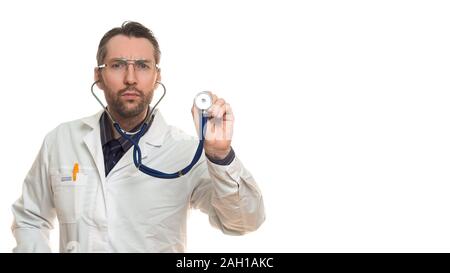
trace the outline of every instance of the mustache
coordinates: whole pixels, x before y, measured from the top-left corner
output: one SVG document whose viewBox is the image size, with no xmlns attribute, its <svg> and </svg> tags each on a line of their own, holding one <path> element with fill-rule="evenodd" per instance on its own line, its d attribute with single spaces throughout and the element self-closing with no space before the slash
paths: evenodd
<svg viewBox="0 0 450 273">
<path fill-rule="evenodd" d="M 140 95 L 138 96 L 143 96 L 143 91 L 138 89 L 135 87 L 132 86 L 128 86 L 124 88 L 119 90 L 118 92 L 118 96 L 120 96 L 124 94 L 122 93 L 129 92 L 136 92 Z"/>
</svg>

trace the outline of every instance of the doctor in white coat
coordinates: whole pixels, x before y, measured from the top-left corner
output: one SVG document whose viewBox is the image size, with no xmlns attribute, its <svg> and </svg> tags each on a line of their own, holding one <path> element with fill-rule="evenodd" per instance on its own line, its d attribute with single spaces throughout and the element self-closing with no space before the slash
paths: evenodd
<svg viewBox="0 0 450 273">
<path fill-rule="evenodd" d="M 60 232 L 60 252 L 184 252 L 186 247 L 186 222 L 189 208 L 199 209 L 209 215 L 210 223 L 226 234 L 239 235 L 256 230 L 263 222 L 265 218 L 262 195 L 253 177 L 236 156 L 231 146 L 234 117 L 230 105 L 213 94 L 213 106 L 208 110 L 211 117 L 208 121 L 203 154 L 198 163 L 186 174 L 174 179 L 160 179 L 149 176 L 141 172 L 134 166 L 132 158 L 132 145 L 115 131 L 110 118 L 102 111 L 92 116 L 61 124 L 46 136 L 39 153 L 24 181 L 22 195 L 12 206 L 14 218 L 12 230 L 17 242 L 14 252 L 49 252 L 49 233 L 57 216 Z M 142 153 L 142 163 L 154 169 L 169 173 L 176 172 L 190 163 L 198 144 L 198 140 L 167 124 L 158 110 L 151 116 L 149 105 L 161 76 L 159 67 L 160 51 L 158 43 L 150 30 L 136 22 L 125 22 L 121 27 L 115 28 L 106 33 L 100 42 L 97 57 L 98 67 L 94 70 L 98 87 L 104 91 L 108 110 L 125 131 L 139 130 L 141 124 L 145 121 L 151 124 L 139 143 Z M 198 113 L 193 108 L 192 113 L 198 130 Z"/>
</svg>

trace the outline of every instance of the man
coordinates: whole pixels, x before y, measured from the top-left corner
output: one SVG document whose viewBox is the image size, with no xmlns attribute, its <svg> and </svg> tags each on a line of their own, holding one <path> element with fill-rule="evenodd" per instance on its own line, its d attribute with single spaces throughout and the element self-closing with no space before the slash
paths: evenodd
<svg viewBox="0 0 450 273">
<path fill-rule="evenodd" d="M 253 178 L 236 156 L 231 146 L 231 140 L 234 118 L 230 105 L 212 93 L 213 105 L 210 109 L 204 145 L 204 153 L 197 164 L 187 173 L 175 179 L 161 179 L 146 175 L 138 170 L 133 163 L 132 144 L 116 131 L 108 114 L 102 111 L 90 117 L 62 124 L 47 135 L 36 159 L 24 182 L 22 196 L 13 205 L 14 222 L 12 228 L 17 244 L 15 252 L 49 252 L 48 238 L 53 221 L 57 215 L 60 229 L 60 252 L 184 252 L 186 245 L 186 221 L 189 208 L 194 208 L 208 214 L 211 224 L 226 234 L 239 235 L 256 230 L 265 219 L 262 196 Z M 178 171 L 190 163 L 198 145 L 197 140 L 166 124 L 160 112 L 156 111 L 151 116 L 149 104 L 161 78 L 161 72 L 159 68 L 160 52 L 158 43 L 150 30 L 137 22 L 125 22 L 121 27 L 112 29 L 104 35 L 99 44 L 97 56 L 98 67 L 93 71 L 97 85 L 104 92 L 110 114 L 123 130 L 130 132 L 138 131 L 144 122 L 151 124 L 139 142 L 142 153 L 142 163 L 154 169 L 169 173 Z M 193 105 L 192 112 L 198 130 L 198 113 Z"/>
</svg>

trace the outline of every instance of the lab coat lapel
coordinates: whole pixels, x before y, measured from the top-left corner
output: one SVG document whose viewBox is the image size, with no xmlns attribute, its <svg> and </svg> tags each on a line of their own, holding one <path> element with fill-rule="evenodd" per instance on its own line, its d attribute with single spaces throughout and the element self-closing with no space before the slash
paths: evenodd
<svg viewBox="0 0 450 273">
<path fill-rule="evenodd" d="M 100 135 L 100 126 L 99 121 L 102 111 L 101 111 L 96 114 L 92 116 L 83 119 L 83 122 L 91 127 L 91 130 L 86 134 L 84 136 L 83 140 L 87 147 L 94 161 L 100 177 L 104 181 L 105 172 L 104 165 L 103 154 Z"/>
<path fill-rule="evenodd" d="M 103 154 L 101 141 L 100 134 L 100 125 L 99 120 L 103 111 L 101 111 L 96 114 L 92 116 L 83 119 L 84 123 L 91 127 L 91 130 L 86 134 L 84 136 L 83 140 L 87 147 L 93 159 L 100 178 L 102 189 L 102 193 L 105 201 L 105 172 Z"/>
</svg>

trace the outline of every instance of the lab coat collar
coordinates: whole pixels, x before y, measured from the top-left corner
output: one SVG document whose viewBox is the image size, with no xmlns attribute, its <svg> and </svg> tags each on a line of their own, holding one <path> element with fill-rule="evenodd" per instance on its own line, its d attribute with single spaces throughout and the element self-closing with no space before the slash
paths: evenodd
<svg viewBox="0 0 450 273">
<path fill-rule="evenodd" d="M 155 109 L 155 115 L 152 123 L 151 126 L 147 132 L 142 138 L 142 141 L 145 141 L 145 143 L 153 146 L 160 147 L 163 143 L 166 136 L 166 134 L 169 128 L 161 113 L 160 113 L 158 109 Z"/>
</svg>

